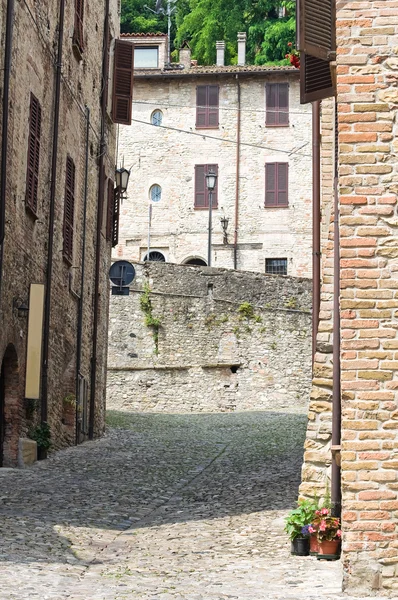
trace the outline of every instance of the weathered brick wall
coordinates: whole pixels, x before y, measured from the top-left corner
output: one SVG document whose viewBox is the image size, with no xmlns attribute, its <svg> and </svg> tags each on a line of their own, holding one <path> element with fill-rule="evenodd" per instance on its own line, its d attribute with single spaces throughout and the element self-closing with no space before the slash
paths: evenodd
<svg viewBox="0 0 398 600">
<path fill-rule="evenodd" d="M 140 79 L 137 73 L 134 86 L 133 121 L 132 126 L 120 126 L 119 155 L 128 167 L 133 165 L 127 199 L 123 202 L 119 243 L 114 255 L 129 260 L 143 260 L 147 250 L 149 189 L 155 183 L 162 187 L 162 200 L 153 207 L 151 231 L 151 248 L 161 251 L 169 262 L 180 264 L 195 256 L 207 261 L 208 225 L 208 210 L 194 210 L 194 182 L 195 164 L 219 164 L 219 192 L 218 209 L 213 211 L 213 267 L 233 268 L 233 250 L 236 186 L 236 156 L 238 91 L 236 75 L 199 77 L 193 74 L 181 79 Z M 288 275 L 311 277 L 311 106 L 300 106 L 298 72 L 294 70 L 241 76 L 241 132 L 239 192 L 238 255 L 238 270 L 265 272 L 265 258 L 288 258 Z M 265 127 L 265 83 L 290 82 L 290 127 Z M 265 162 L 289 162 L 289 208 L 265 208 Z M 196 86 L 200 85 L 218 84 L 220 88 L 220 128 L 204 131 L 195 129 L 196 113 Z M 151 114 L 156 108 L 163 111 L 163 128 L 150 125 Z M 224 245 L 220 219 L 223 215 L 229 219 L 228 237 L 230 245 Z"/>
<path fill-rule="evenodd" d="M 28 302 L 30 283 L 45 283 L 49 221 L 49 207 L 54 109 L 55 57 L 57 51 L 59 2 L 39 3 L 27 0 L 27 3 L 15 3 L 15 11 L 10 96 L 9 149 L 3 279 L 0 309 L 0 363 L 7 347 L 14 346 L 17 355 L 19 388 L 17 418 L 7 419 L 7 435 L 14 440 L 13 451 L 5 456 L 5 462 L 15 465 L 18 436 L 25 435 L 31 426 L 40 421 L 40 401 L 31 415 L 25 408 L 24 393 L 27 332 L 27 316 L 18 316 L 12 302 L 16 298 Z M 93 309 L 92 301 L 95 261 L 95 235 L 98 200 L 98 164 L 100 125 L 100 103 L 104 4 L 99 0 L 85 2 L 84 34 L 85 48 L 81 62 L 73 54 L 71 33 L 74 25 L 74 3 L 66 3 L 63 47 L 55 215 L 50 344 L 48 375 L 48 419 L 52 432 L 54 449 L 74 442 L 74 428 L 63 424 L 63 398 L 70 392 L 75 393 L 78 298 L 82 273 L 82 251 L 86 123 L 83 106 L 89 106 L 91 113 L 91 126 L 89 138 L 89 157 L 87 219 L 87 251 L 85 263 L 86 286 L 84 294 L 82 375 L 89 380 L 92 343 Z M 37 220 L 25 209 L 26 172 L 30 92 L 38 98 L 42 111 Z M 72 156 L 76 169 L 74 249 L 72 266 L 66 263 L 62 255 L 66 155 Z M 98 340 L 98 366 L 95 435 L 102 433 L 105 391 L 108 295 L 102 293 L 100 299 L 100 320 Z M 109 120 L 106 129 L 107 146 L 105 161 L 106 174 L 114 178 L 115 128 Z M 101 241 L 101 288 L 107 290 L 107 273 L 110 261 L 110 245 L 103 234 Z M 111 38 L 118 36 L 119 22 L 117 2 L 111 0 Z M 0 63 L 4 64 L 5 21 L 2 21 Z M 7 2 L 2 2 L 0 12 L 5 15 Z M 6 390 L 6 407 L 10 400 L 9 390 Z"/>
<path fill-rule="evenodd" d="M 339 139 L 339 191 L 341 230 L 340 253 L 341 319 L 342 460 L 343 544 L 344 588 L 354 595 L 380 594 L 396 598 L 398 586 L 398 561 L 397 518 L 398 514 L 397 443 L 398 416 L 396 395 L 398 387 L 396 351 L 398 347 L 396 315 L 397 301 L 397 274 L 396 210 L 398 179 L 396 168 L 396 111 L 398 103 L 397 82 L 398 2 L 394 0 L 340 3 L 337 24 L 338 54 L 337 66 Z M 330 396 L 332 388 L 330 353 L 320 357 L 319 342 L 326 332 L 330 344 L 332 320 L 323 318 L 320 324 L 307 441 L 301 493 L 310 495 L 318 488 L 324 487 L 326 467 L 331 463 L 329 424 L 322 433 L 323 421 L 330 421 Z M 320 392 L 323 396 L 318 415 L 313 416 L 316 397 Z M 324 275 L 329 279 L 329 272 L 324 268 Z M 319 370 L 323 362 L 325 368 L 322 374 Z"/>
<path fill-rule="evenodd" d="M 309 280 L 249 273 L 203 267 L 194 267 L 157 263 L 136 264 L 137 276 L 130 288 L 130 296 L 111 296 L 110 313 L 107 401 L 108 408 L 142 411 L 164 411 L 175 412 L 234 410 L 288 409 L 307 406 L 311 369 L 310 339 L 311 335 L 311 284 Z M 140 299 L 145 282 L 150 285 L 154 317 L 160 319 L 158 350 L 156 355 L 152 330 L 143 324 L 145 316 L 140 307 Z M 247 318 L 238 310 L 244 302 L 250 302 L 254 311 L 251 318 Z"/>
</svg>

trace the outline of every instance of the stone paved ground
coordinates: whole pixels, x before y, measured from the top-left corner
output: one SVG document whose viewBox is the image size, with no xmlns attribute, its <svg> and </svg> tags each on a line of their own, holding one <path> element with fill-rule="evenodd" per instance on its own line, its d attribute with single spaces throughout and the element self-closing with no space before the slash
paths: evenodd
<svg viewBox="0 0 398 600">
<path fill-rule="evenodd" d="M 26 470 L 0 470 L 0 600 L 38 599 L 109 600 L 133 599 L 148 600 L 336 600 L 340 599 L 340 564 L 290 556 L 288 544 L 283 532 L 283 518 L 296 501 L 306 417 L 302 414 L 274 412 L 206 415 L 134 415 L 113 412 L 109 414 L 112 427 L 103 439 L 63 451 Z"/>
</svg>

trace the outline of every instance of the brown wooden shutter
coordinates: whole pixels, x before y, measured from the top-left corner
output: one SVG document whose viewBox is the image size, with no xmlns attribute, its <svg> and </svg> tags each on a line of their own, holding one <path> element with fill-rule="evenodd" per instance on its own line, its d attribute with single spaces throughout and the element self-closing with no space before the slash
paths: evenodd
<svg viewBox="0 0 398 600">
<path fill-rule="evenodd" d="M 29 131 L 28 146 L 27 165 L 26 186 L 25 201 L 27 206 L 32 210 L 35 215 L 37 214 L 39 165 L 40 149 L 41 121 L 41 107 L 37 98 L 31 93 L 30 98 Z"/>
<path fill-rule="evenodd" d="M 277 92 L 277 84 L 266 84 L 266 126 L 272 126 L 277 124 L 278 95 Z"/>
<path fill-rule="evenodd" d="M 335 61 L 336 57 L 336 0 L 300 0 L 299 13 L 299 24 L 298 47 L 300 51 L 300 74 L 301 104 L 322 99 L 336 95 L 336 91 L 331 74 L 331 62 Z"/>
<path fill-rule="evenodd" d="M 84 12 L 84 0 L 75 0 L 75 13 L 74 26 L 73 41 L 78 47 L 81 52 L 83 51 L 84 47 L 84 34 L 83 30 Z"/>
<path fill-rule="evenodd" d="M 134 48 L 132 43 L 127 41 L 117 39 L 115 43 L 114 72 L 113 89 L 113 100 L 112 117 L 114 122 L 117 123 L 130 125 L 131 121 L 133 82 Z"/>
<path fill-rule="evenodd" d="M 207 127 L 218 127 L 219 123 L 219 85 L 209 85 L 208 88 L 208 120 Z"/>
<path fill-rule="evenodd" d="M 207 96 L 207 86 L 197 86 L 196 91 L 196 96 L 197 96 L 196 100 L 197 104 L 196 119 L 196 127 L 206 127 L 208 119 Z"/>
<path fill-rule="evenodd" d="M 112 239 L 113 223 L 113 216 L 115 200 L 114 197 L 114 182 L 110 179 L 108 179 L 107 194 L 107 213 L 106 234 L 106 238 L 108 242 Z"/>
<path fill-rule="evenodd" d="M 206 165 L 205 167 L 205 171 L 204 176 L 207 174 L 212 170 L 217 176 L 215 190 L 214 188 L 212 199 L 212 207 L 213 209 L 218 207 L 218 165 L 212 164 L 214 165 Z M 205 206 L 209 208 L 209 193 L 207 189 L 206 181 L 205 176 L 204 179 L 204 183 L 206 194 Z"/>
<path fill-rule="evenodd" d="M 64 212 L 63 243 L 63 257 L 70 263 L 72 263 L 73 255 L 73 244 L 74 222 L 75 187 L 75 166 L 73 160 L 68 155 L 66 163 L 65 189 Z"/>
<path fill-rule="evenodd" d="M 299 24 L 300 28 L 299 43 L 300 43 L 299 50 L 317 58 L 328 61 L 335 60 L 336 46 L 336 30 L 335 26 L 336 16 L 336 0 L 300 0 L 300 15 Z"/>
<path fill-rule="evenodd" d="M 289 83 L 282 83 L 278 85 L 278 113 L 279 125 L 289 125 Z"/>
<path fill-rule="evenodd" d="M 206 165 L 195 165 L 195 193 L 194 208 L 206 208 L 206 197 L 205 172 Z"/>
<path fill-rule="evenodd" d="M 112 247 L 115 247 L 118 243 L 119 224 L 120 204 L 120 196 L 119 189 L 114 189 L 113 194 L 113 203 L 112 226 L 112 238 L 111 236 L 112 243 Z"/>
<path fill-rule="evenodd" d="M 277 205 L 282 206 L 288 206 L 288 163 L 276 163 L 277 171 Z"/>
<path fill-rule="evenodd" d="M 267 163 L 265 167 L 266 190 L 265 199 L 265 206 L 276 206 L 277 190 L 277 177 L 276 172 L 277 170 L 276 163 Z"/>
</svg>

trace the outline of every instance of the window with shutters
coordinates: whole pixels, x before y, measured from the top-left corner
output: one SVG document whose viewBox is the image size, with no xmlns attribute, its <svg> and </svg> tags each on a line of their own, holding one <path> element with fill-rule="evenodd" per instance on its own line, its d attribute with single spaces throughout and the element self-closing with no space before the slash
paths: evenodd
<svg viewBox="0 0 398 600">
<path fill-rule="evenodd" d="M 119 188 L 115 188 L 113 195 L 113 206 L 112 229 L 112 236 L 111 234 L 112 247 L 115 247 L 118 243 L 119 224 L 120 202 L 120 192 Z"/>
<path fill-rule="evenodd" d="M 219 85 L 202 85 L 196 87 L 196 96 L 197 94 L 196 102 L 197 106 L 196 113 L 196 128 L 219 128 Z"/>
<path fill-rule="evenodd" d="M 77 47 L 79 53 L 82 53 L 84 49 L 84 36 L 83 32 L 84 10 L 84 0 L 75 0 L 75 11 L 74 24 L 73 41 L 73 45 Z"/>
<path fill-rule="evenodd" d="M 210 194 L 207 188 L 206 181 L 206 176 L 209 171 L 213 171 L 217 176 L 218 174 L 218 165 L 211 164 L 213 165 L 195 165 L 195 192 L 194 209 L 208 209 L 209 207 Z M 212 209 L 218 209 L 218 176 L 217 178 L 215 188 L 212 193 Z"/>
<path fill-rule="evenodd" d="M 133 80 L 134 48 L 132 43 L 124 40 L 117 39 L 115 43 L 114 68 L 113 89 L 112 116 L 114 123 L 131 125 L 131 120 L 132 102 Z"/>
<path fill-rule="evenodd" d="M 115 193 L 114 184 L 113 180 L 109 179 L 108 178 L 107 195 L 107 209 L 106 232 L 106 241 L 112 241 L 113 221 L 113 217 L 115 201 L 114 197 Z"/>
<path fill-rule="evenodd" d="M 68 155 L 66 162 L 65 186 L 64 209 L 63 238 L 63 258 L 70 264 L 72 264 L 73 256 L 74 217 L 75 203 L 75 166 L 72 158 Z"/>
<path fill-rule="evenodd" d="M 301 103 L 307 103 L 336 95 L 335 77 L 336 45 L 336 0 L 300 0 L 297 15 L 297 28 L 298 34 L 297 45 L 300 52 L 300 89 Z"/>
<path fill-rule="evenodd" d="M 40 155 L 41 116 L 41 107 L 37 98 L 31 92 L 30 99 L 29 128 L 27 163 L 26 188 L 25 198 L 26 206 L 37 216 L 38 194 L 39 161 Z"/>
<path fill-rule="evenodd" d="M 266 127 L 279 126 L 289 126 L 289 83 L 271 83 L 266 85 Z"/>
<path fill-rule="evenodd" d="M 288 207 L 288 163 L 267 163 L 265 167 L 265 207 Z"/>
</svg>

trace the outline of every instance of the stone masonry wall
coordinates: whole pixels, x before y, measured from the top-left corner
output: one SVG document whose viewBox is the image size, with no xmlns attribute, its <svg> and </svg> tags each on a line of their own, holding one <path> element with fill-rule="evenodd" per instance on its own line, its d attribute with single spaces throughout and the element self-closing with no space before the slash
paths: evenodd
<svg viewBox="0 0 398 600">
<path fill-rule="evenodd" d="M 108 408 L 142 411 L 197 412 L 293 408 L 306 406 L 311 374 L 311 314 L 311 282 L 305 279 L 271 276 L 202 267 L 182 266 L 159 263 L 136 264 L 137 276 L 130 288 L 130 296 L 111 296 L 108 365 Z M 154 317 L 161 319 L 157 355 L 152 331 L 144 323 L 145 316 L 140 307 L 140 298 L 146 282 L 149 286 Z M 242 311 L 245 302 L 249 304 L 254 314 L 246 316 Z"/>
</svg>

